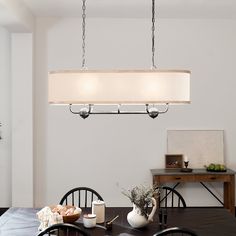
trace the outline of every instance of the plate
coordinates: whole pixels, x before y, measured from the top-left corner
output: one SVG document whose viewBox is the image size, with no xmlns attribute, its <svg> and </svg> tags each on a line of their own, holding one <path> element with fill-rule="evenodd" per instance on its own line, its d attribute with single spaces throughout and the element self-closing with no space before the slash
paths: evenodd
<svg viewBox="0 0 236 236">
<path fill-rule="evenodd" d="M 228 170 L 209 170 L 207 169 L 208 172 L 226 172 Z"/>
</svg>

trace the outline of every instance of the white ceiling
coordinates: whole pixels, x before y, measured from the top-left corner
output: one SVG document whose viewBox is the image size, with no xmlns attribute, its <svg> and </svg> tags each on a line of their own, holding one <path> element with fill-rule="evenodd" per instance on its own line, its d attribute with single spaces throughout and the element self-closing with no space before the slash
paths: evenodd
<svg viewBox="0 0 236 236">
<path fill-rule="evenodd" d="M 236 18 L 236 0 L 156 0 L 156 5 L 157 17 L 162 18 Z M 151 0 L 86 0 L 87 10 L 87 17 L 126 17 L 149 18 L 151 14 Z M 82 0 L 18 0 L 24 2 L 30 10 L 35 16 L 59 16 L 68 17 L 81 16 L 81 12 Z"/>
</svg>

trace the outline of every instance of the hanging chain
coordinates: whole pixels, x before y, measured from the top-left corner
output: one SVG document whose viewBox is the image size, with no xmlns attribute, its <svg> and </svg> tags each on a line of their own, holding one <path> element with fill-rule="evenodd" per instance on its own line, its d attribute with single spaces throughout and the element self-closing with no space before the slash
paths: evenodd
<svg viewBox="0 0 236 236">
<path fill-rule="evenodd" d="M 83 1 L 82 10 L 82 69 L 85 69 L 85 61 L 86 63 L 85 56 L 85 40 L 86 36 L 85 33 L 86 21 L 85 23 L 86 17 L 86 4 L 85 6 L 86 0 L 81 0 Z"/>
<path fill-rule="evenodd" d="M 155 64 L 155 0 L 152 0 L 152 69 L 156 69 L 157 68 Z"/>
</svg>

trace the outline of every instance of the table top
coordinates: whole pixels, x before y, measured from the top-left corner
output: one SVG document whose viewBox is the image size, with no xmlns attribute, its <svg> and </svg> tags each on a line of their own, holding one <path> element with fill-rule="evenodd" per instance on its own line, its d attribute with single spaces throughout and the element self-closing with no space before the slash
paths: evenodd
<svg viewBox="0 0 236 236">
<path fill-rule="evenodd" d="M 236 236 L 236 219 L 230 212 L 223 208 L 200 208 L 169 208 L 167 222 L 168 227 L 177 226 L 190 228 L 196 232 L 200 236 L 220 236 L 224 235 L 231 236 Z M 0 217 L 0 235 L 5 236 L 33 236 L 38 234 L 38 230 L 39 222 L 36 216 L 36 214 L 40 209 L 26 208 L 11 208 Z M 113 223 L 113 227 L 111 231 L 107 231 L 100 225 L 92 229 L 85 229 L 90 235 L 100 236 L 109 235 L 132 236 L 151 236 L 160 230 L 157 213 L 154 218 L 154 222 L 149 224 L 147 227 L 140 229 L 134 229 L 127 223 L 127 213 L 132 210 L 131 208 L 115 207 L 106 207 L 106 221 L 119 214 L 119 218 Z M 82 216 L 76 223 L 83 229 Z"/>
<path fill-rule="evenodd" d="M 156 175 L 175 175 L 179 174 L 184 175 L 197 175 L 208 174 L 227 175 L 235 175 L 236 172 L 230 169 L 226 169 L 228 170 L 224 172 L 220 172 L 208 171 L 205 169 L 193 169 L 192 172 L 181 172 L 180 169 L 151 169 L 151 172 L 153 176 Z"/>
</svg>

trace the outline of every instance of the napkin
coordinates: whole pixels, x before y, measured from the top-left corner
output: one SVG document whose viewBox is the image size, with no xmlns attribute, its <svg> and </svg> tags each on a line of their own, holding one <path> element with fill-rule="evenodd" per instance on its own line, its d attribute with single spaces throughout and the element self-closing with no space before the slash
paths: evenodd
<svg viewBox="0 0 236 236">
<path fill-rule="evenodd" d="M 36 213 L 38 218 L 40 222 L 39 230 L 43 230 L 50 226 L 54 224 L 61 223 L 63 223 L 63 219 L 62 215 L 61 215 L 57 212 L 52 212 L 50 207 L 47 206 L 43 208 L 38 212 Z"/>
</svg>

